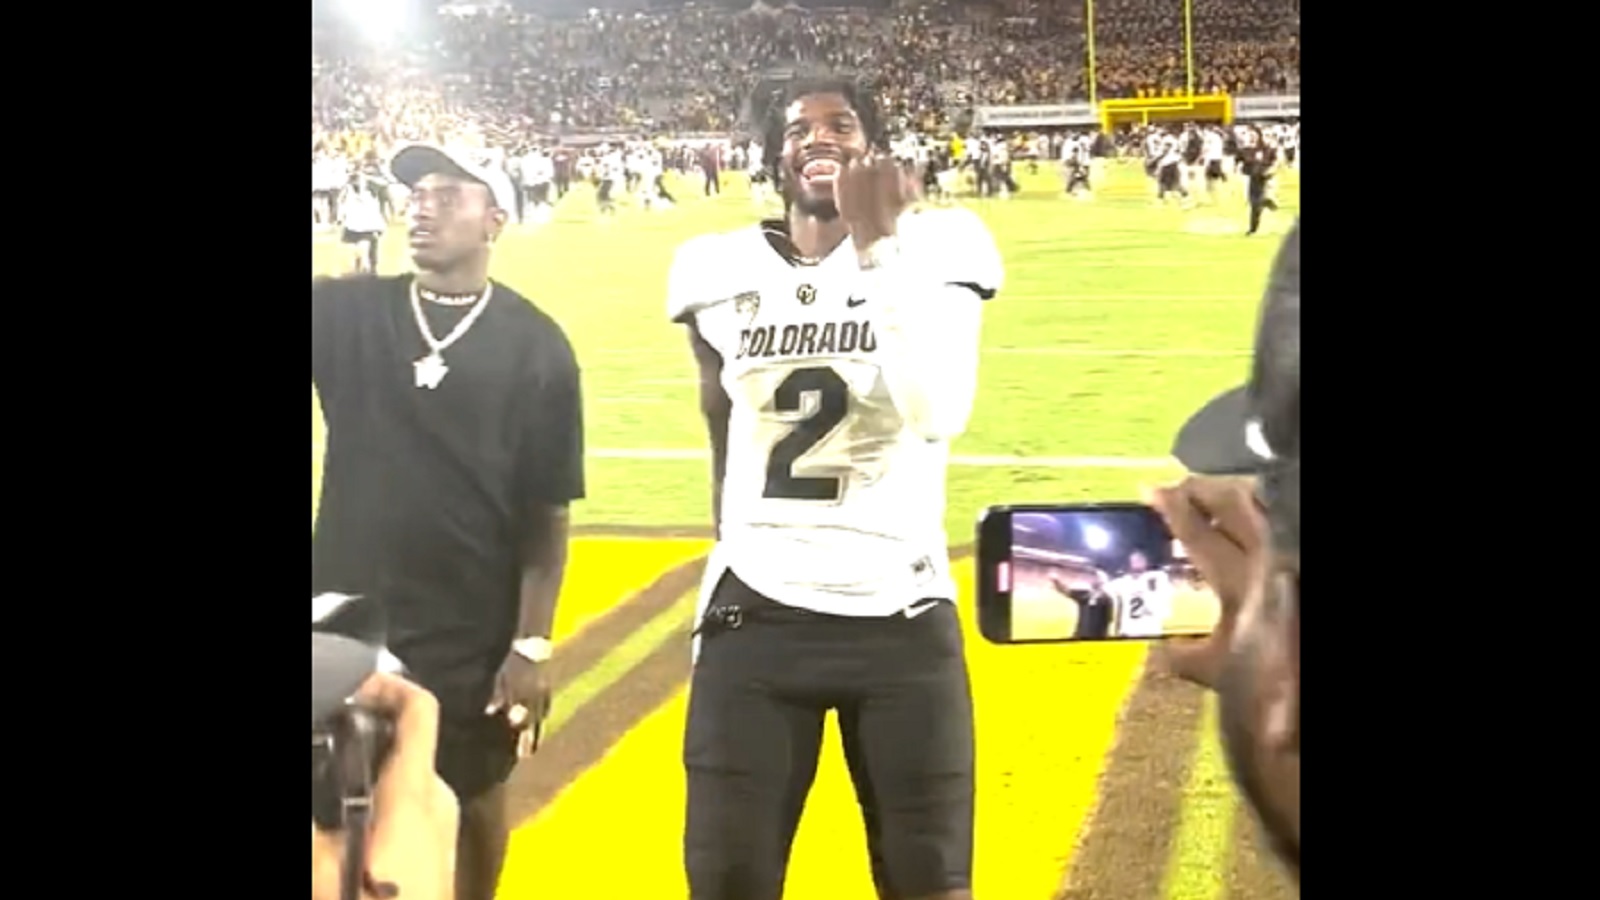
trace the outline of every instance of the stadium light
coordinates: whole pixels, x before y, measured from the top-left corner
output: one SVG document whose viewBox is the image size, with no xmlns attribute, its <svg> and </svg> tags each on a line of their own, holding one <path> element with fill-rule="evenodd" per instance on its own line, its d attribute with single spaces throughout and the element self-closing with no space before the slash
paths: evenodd
<svg viewBox="0 0 1600 900">
<path fill-rule="evenodd" d="M 1091 523 L 1084 526 L 1083 536 L 1086 545 L 1091 551 L 1100 552 L 1106 550 L 1112 542 L 1111 536 L 1105 528 Z"/>
<path fill-rule="evenodd" d="M 412 4 L 395 0 L 340 0 L 340 13 L 368 39 L 379 41 L 386 40 L 400 33 L 409 24 Z"/>
</svg>

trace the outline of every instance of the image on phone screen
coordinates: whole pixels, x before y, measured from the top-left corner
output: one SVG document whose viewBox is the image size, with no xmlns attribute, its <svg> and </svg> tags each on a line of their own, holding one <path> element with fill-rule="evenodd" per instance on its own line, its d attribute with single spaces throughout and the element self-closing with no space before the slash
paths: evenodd
<svg viewBox="0 0 1600 900">
<path fill-rule="evenodd" d="M 1001 643 L 1124 640 L 1206 635 L 1213 630 L 1221 610 L 1216 597 L 1154 509 L 1140 504 L 1125 503 L 996 508 L 986 513 L 979 531 L 979 627 L 987 639 Z"/>
</svg>

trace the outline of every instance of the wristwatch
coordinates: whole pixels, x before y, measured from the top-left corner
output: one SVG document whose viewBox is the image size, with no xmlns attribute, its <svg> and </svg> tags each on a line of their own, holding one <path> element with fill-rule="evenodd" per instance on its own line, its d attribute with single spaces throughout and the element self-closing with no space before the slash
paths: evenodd
<svg viewBox="0 0 1600 900">
<path fill-rule="evenodd" d="M 537 663 L 543 663 L 548 661 L 552 658 L 554 649 L 553 644 L 548 638 L 540 637 L 529 637 L 514 641 L 512 645 L 512 651 L 530 662 Z"/>
</svg>

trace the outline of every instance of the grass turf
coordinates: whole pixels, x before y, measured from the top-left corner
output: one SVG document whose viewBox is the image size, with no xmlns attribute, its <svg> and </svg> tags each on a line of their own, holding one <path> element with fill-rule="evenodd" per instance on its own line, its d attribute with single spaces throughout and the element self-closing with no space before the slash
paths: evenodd
<svg viewBox="0 0 1600 900">
<path fill-rule="evenodd" d="M 1007 263 L 1008 287 L 986 312 L 980 398 L 971 427 L 954 450 L 968 462 L 952 467 L 947 525 L 954 543 L 968 541 L 979 510 L 994 503 L 1133 498 L 1138 486 L 1177 474 L 1162 462 L 1177 424 L 1205 398 L 1243 378 L 1255 308 L 1272 254 L 1298 205 L 1296 177 L 1287 173 L 1267 235 L 1244 238 L 1242 200 L 1187 211 L 1155 207 L 1147 179 L 1134 166 L 1114 166 L 1091 203 L 1060 198 L 1053 173 L 1022 177 L 1024 193 L 1006 201 L 970 201 L 993 229 Z M 564 200 L 549 224 L 512 228 L 496 251 L 494 274 L 532 298 L 565 326 L 585 371 L 590 497 L 574 510 L 580 525 L 678 526 L 708 524 L 708 484 L 691 362 L 681 331 L 663 320 L 665 269 L 676 245 L 691 235 L 748 224 L 757 212 L 731 175 L 727 194 L 714 200 L 692 195 L 684 178 L 679 207 L 651 214 L 627 205 L 615 220 L 600 220 L 585 189 Z M 1001 648 L 984 646 L 968 633 L 980 727 L 979 895 L 1048 897 L 1069 864 L 1075 835 L 1088 817 L 1119 709 L 1144 658 L 1140 646 Z M 506 894 L 538 889 L 555 896 L 681 896 L 677 857 L 682 785 L 676 762 L 682 695 L 648 717 L 517 836 L 506 875 Z M 842 763 L 835 748 L 826 754 L 795 851 L 789 900 L 866 898 L 864 853 Z M 1190 900 L 1216 898 L 1229 811 L 1216 767 L 1203 765 L 1190 784 L 1171 859 L 1149 861 L 1165 873 L 1165 895 Z M 578 629 L 628 585 L 642 585 L 682 553 L 663 547 L 663 553 L 573 567 L 562 631 Z M 621 646 L 575 687 L 585 700 L 619 677 L 686 612 L 680 604 Z M 634 808 L 625 818 L 639 848 L 626 865 L 595 866 L 620 804 Z M 1076 677 L 1073 703 L 1054 716 L 1040 717 L 1035 684 Z M 314 269 L 331 273 L 347 266 L 346 249 L 327 238 L 313 238 Z M 385 272 L 405 269 L 404 238 L 397 230 L 385 243 Z M 313 408 L 313 505 L 320 468 L 320 420 Z M 559 725 L 582 728 L 581 704 L 574 703 Z M 1207 745 L 1200 759 L 1215 762 L 1215 747 Z"/>
</svg>

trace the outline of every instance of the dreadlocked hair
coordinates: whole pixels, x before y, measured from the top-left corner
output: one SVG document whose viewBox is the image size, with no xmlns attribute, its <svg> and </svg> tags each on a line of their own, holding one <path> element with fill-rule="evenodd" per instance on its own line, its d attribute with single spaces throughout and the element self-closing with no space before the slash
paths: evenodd
<svg viewBox="0 0 1600 900">
<path fill-rule="evenodd" d="M 763 166 L 775 186 L 781 186 L 780 167 L 783 149 L 787 110 L 794 101 L 806 96 L 820 94 L 839 94 L 856 113 L 868 145 L 877 151 L 887 147 L 887 131 L 876 98 L 876 92 L 870 84 L 851 76 L 835 74 L 811 74 L 781 80 L 771 79 L 763 80 L 752 93 L 747 116 L 762 139 Z"/>
</svg>

